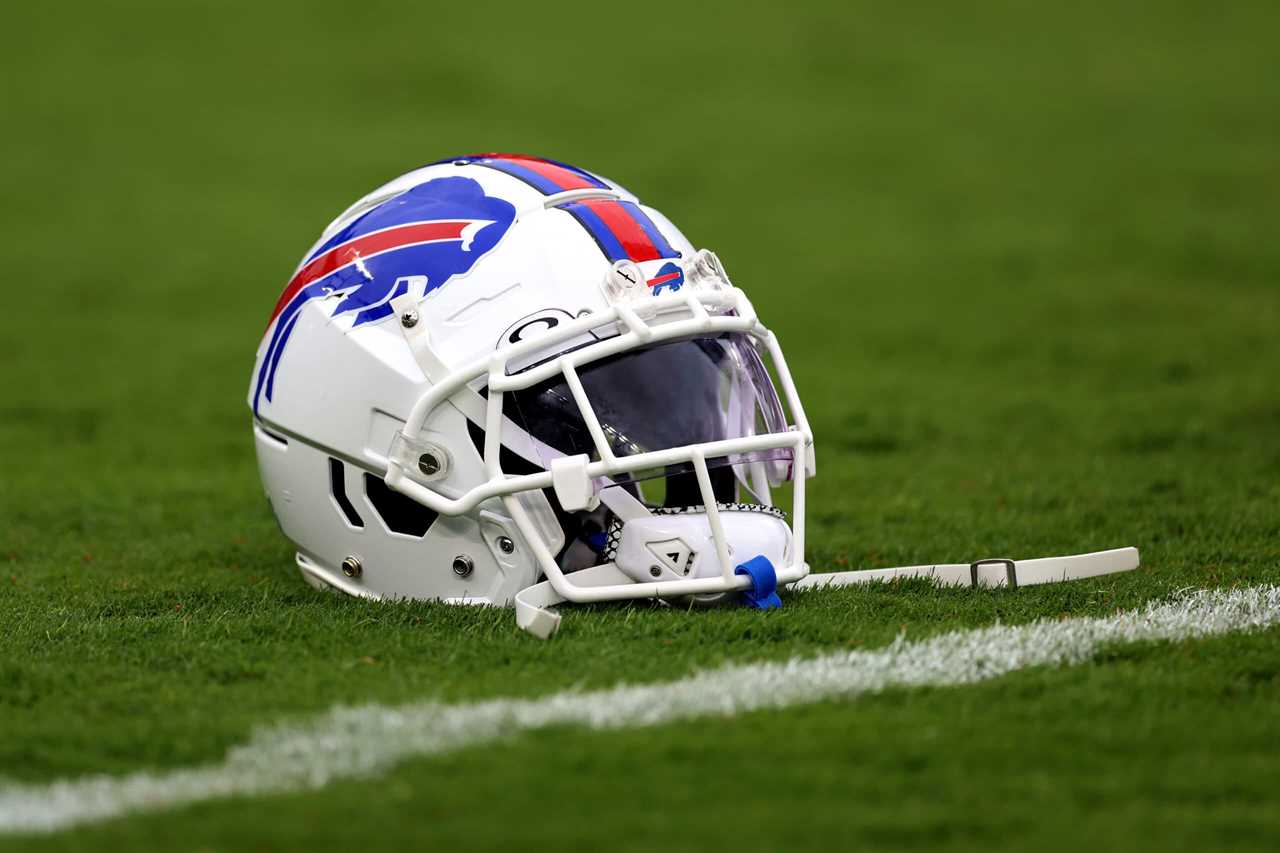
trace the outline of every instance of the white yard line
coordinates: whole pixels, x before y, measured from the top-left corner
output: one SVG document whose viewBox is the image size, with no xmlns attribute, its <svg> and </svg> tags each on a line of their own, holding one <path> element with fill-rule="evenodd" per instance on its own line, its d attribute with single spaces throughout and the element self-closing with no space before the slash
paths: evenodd
<svg viewBox="0 0 1280 853">
<path fill-rule="evenodd" d="M 132 813 L 165 810 L 219 797 L 257 795 L 317 788 L 338 779 L 382 772 L 409 758 L 451 751 L 514 733 L 554 725 L 573 724 L 601 730 L 656 725 L 701 716 L 730 716 L 760 709 L 774 709 L 900 687 L 959 685 L 989 680 L 1027 667 L 1077 664 L 1091 658 L 1104 644 L 1188 639 L 1259 629 L 1280 623 L 1280 587 L 1268 586 L 1228 591 L 1201 591 L 1170 602 L 1102 618 L 1077 618 L 955 632 L 918 642 L 898 641 L 880 650 L 837 653 L 779 663 L 736 664 L 669 682 L 592 691 L 565 691 L 534 699 L 504 699 L 454 704 L 426 702 L 396 706 L 338 707 L 305 723 L 263 728 L 217 763 L 163 772 L 139 772 L 123 776 L 89 776 L 43 784 L 0 785 L 0 833 L 49 832 Z"/>
</svg>

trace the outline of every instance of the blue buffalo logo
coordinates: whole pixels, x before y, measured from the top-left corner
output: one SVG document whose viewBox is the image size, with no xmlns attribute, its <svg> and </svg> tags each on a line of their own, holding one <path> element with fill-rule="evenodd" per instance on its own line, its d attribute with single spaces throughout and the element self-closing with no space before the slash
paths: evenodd
<svg viewBox="0 0 1280 853">
<path fill-rule="evenodd" d="M 651 289 L 652 294 L 658 295 L 665 289 L 673 292 L 680 290 L 684 282 L 684 274 L 682 268 L 674 262 L 668 262 L 661 267 L 655 277 L 648 279 L 647 283 Z"/>
<path fill-rule="evenodd" d="M 425 295 L 465 272 L 498 244 L 514 220 L 516 210 L 508 201 L 485 194 L 478 182 L 464 177 L 446 177 L 420 184 L 371 208 L 317 247 L 304 261 L 279 298 L 268 325 L 271 336 L 255 381 L 253 407 L 256 413 L 261 395 L 272 400 L 276 370 L 302 307 L 313 299 L 336 295 L 340 298 L 331 316 L 351 315 L 353 327 L 380 320 L 392 315 L 391 301 L 415 286 Z"/>
</svg>

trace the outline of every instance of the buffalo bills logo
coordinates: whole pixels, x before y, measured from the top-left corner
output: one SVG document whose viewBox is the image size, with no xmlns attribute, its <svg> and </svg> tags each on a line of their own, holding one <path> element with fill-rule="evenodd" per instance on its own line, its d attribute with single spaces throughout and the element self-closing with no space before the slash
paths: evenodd
<svg viewBox="0 0 1280 853">
<path fill-rule="evenodd" d="M 679 291 L 684 282 L 684 276 L 682 268 L 674 262 L 668 262 L 661 267 L 654 278 L 648 279 L 647 283 L 654 295 L 660 294 L 665 289 L 671 291 Z"/>
<path fill-rule="evenodd" d="M 277 302 L 268 327 L 270 335 L 255 382 L 252 405 L 256 413 L 261 397 L 272 400 L 276 370 L 302 307 L 312 300 L 328 297 L 338 299 L 331 316 L 351 316 L 353 327 L 384 319 L 394 313 L 389 302 L 413 288 L 423 296 L 469 270 L 502 239 L 515 218 L 515 207 L 503 199 L 486 195 L 476 180 L 460 177 L 448 177 L 425 182 L 387 200 L 356 218 L 318 247 L 304 260 Z"/>
</svg>

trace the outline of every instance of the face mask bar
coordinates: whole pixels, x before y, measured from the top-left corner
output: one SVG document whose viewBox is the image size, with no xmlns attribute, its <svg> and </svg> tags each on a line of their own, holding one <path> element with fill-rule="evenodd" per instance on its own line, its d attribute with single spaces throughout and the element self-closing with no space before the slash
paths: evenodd
<svg viewBox="0 0 1280 853">
<path fill-rule="evenodd" d="M 431 352 L 425 332 L 405 335 L 434 385 L 417 402 L 391 450 L 387 484 L 442 515 L 467 514 L 486 499 L 500 498 L 534 553 L 546 578 L 563 599 L 576 602 L 713 594 L 748 588 L 752 579 L 735 573 L 706 460 L 779 449 L 792 451 L 792 562 L 776 570 L 778 584 L 794 582 L 809 573 L 804 558 L 804 482 L 814 469 L 812 435 L 787 365 L 774 335 L 760 323 L 746 295 L 722 279 L 700 286 L 692 279 L 681 291 L 661 295 L 608 293 L 615 301 L 608 309 L 563 324 L 536 338 L 502 346 L 489 356 L 447 373 Z M 600 359 L 666 341 L 736 332 L 751 336 L 769 355 L 794 425 L 787 429 L 619 457 L 615 456 L 579 377 L 579 368 Z M 621 488 L 607 488 L 619 474 L 683 463 L 693 467 L 713 537 L 721 573 L 718 577 L 644 583 L 606 583 L 598 572 L 591 585 L 579 584 L 561 570 L 522 494 L 553 487 L 565 510 L 585 509 L 603 500 L 623 520 L 649 511 Z M 503 416 L 503 396 L 559 375 L 571 392 L 596 449 L 596 462 L 583 455 L 565 457 L 537 442 Z M 446 402 L 485 428 L 483 460 L 488 480 L 462 494 L 447 496 L 418 465 L 423 453 L 441 450 L 418 436 Z M 529 460 L 551 459 L 550 470 L 513 477 L 502 470 L 499 451 L 503 444 Z M 528 362 L 531 357 L 606 328 L 618 333 L 563 353 L 512 375 L 508 366 Z M 487 400 L 471 387 L 480 377 L 487 377 Z"/>
</svg>

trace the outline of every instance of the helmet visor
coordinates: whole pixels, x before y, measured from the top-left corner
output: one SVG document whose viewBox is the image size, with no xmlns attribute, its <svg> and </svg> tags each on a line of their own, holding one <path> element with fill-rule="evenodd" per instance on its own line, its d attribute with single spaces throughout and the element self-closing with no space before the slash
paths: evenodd
<svg viewBox="0 0 1280 853">
<path fill-rule="evenodd" d="M 582 365 L 577 373 L 610 452 L 621 460 L 638 454 L 787 430 L 782 406 L 753 337 L 732 333 L 667 342 L 633 350 Z M 601 455 L 576 399 L 562 375 L 527 388 L 505 393 L 502 407 L 507 418 L 543 445 L 544 466 L 555 456 L 585 454 L 596 461 Z M 769 481 L 775 484 L 788 476 L 793 451 L 783 448 L 706 459 L 709 466 L 763 465 Z M 633 471 L 612 481 L 620 483 L 689 471 L 688 463 L 657 471 Z"/>
</svg>

